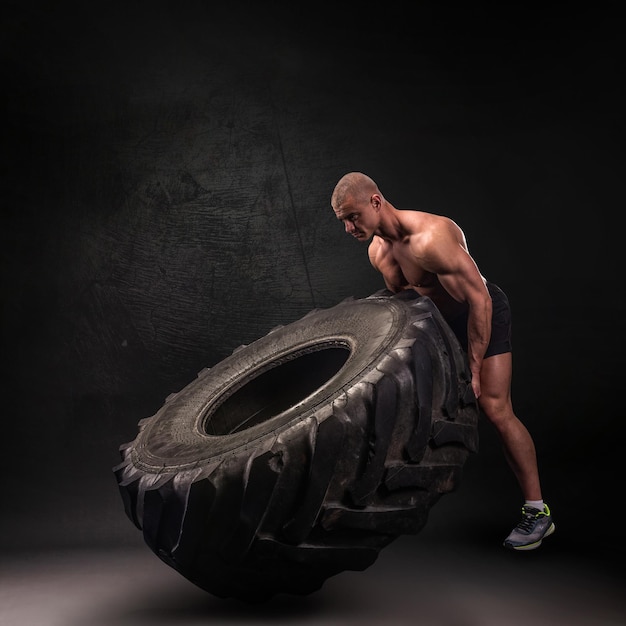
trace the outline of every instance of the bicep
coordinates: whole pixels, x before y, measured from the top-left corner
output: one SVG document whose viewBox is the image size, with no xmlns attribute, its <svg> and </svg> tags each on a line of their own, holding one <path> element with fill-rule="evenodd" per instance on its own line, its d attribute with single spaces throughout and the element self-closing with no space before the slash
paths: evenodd
<svg viewBox="0 0 626 626">
<path fill-rule="evenodd" d="M 456 301 L 472 303 L 483 299 L 488 293 L 484 280 L 475 262 L 467 250 L 457 239 L 450 237 L 442 237 L 432 239 L 430 244 L 423 252 L 424 257 L 422 261 L 424 268 L 437 275 L 439 281 L 446 290 Z"/>
<path fill-rule="evenodd" d="M 468 254 L 466 259 L 461 258 L 454 266 L 444 269 L 437 273 L 439 281 L 447 292 L 457 301 L 471 304 L 480 302 L 489 297 L 485 282 L 476 265 Z"/>
</svg>

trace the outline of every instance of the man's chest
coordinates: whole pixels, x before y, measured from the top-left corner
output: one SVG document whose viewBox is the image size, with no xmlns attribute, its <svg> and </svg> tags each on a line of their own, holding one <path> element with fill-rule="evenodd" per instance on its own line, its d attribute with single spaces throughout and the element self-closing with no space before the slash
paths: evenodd
<svg viewBox="0 0 626 626">
<path fill-rule="evenodd" d="M 425 287 L 433 285 L 436 280 L 435 275 L 425 270 L 420 263 L 419 259 L 413 255 L 408 245 L 399 243 L 397 244 L 387 244 L 379 250 L 377 260 L 379 268 L 387 283 L 397 288 L 404 288 L 408 286 L 417 287 Z"/>
</svg>

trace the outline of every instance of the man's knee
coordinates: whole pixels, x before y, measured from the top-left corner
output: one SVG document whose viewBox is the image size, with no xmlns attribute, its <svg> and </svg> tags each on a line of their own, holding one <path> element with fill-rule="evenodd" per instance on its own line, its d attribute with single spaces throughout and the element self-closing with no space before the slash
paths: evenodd
<svg viewBox="0 0 626 626">
<path fill-rule="evenodd" d="M 490 422 L 497 426 L 501 425 L 514 416 L 510 401 L 506 399 L 490 396 L 481 395 L 479 399 L 479 407 Z"/>
</svg>

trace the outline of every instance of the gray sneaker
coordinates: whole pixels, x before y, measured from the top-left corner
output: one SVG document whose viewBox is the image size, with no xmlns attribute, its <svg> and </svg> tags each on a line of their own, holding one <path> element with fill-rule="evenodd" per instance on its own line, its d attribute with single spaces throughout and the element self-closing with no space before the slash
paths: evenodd
<svg viewBox="0 0 626 626">
<path fill-rule="evenodd" d="M 515 550 L 532 550 L 538 548 L 541 544 L 543 539 L 554 533 L 555 528 L 549 508 L 544 503 L 544 512 L 533 507 L 525 506 L 522 507 L 522 519 L 504 541 L 504 547 Z"/>
</svg>

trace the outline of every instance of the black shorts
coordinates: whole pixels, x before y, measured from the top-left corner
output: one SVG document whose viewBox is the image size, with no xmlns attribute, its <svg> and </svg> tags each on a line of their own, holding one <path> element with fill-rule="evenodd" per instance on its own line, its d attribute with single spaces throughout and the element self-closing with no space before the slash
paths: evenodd
<svg viewBox="0 0 626 626">
<path fill-rule="evenodd" d="M 509 302 L 505 293 L 495 284 L 487 282 L 487 287 L 492 299 L 492 314 L 491 337 L 484 358 L 512 351 L 511 330 L 511 312 Z M 467 332 L 468 314 L 466 313 L 456 318 L 448 323 L 459 340 L 463 349 L 467 352 L 468 346 L 468 337 Z"/>
</svg>

